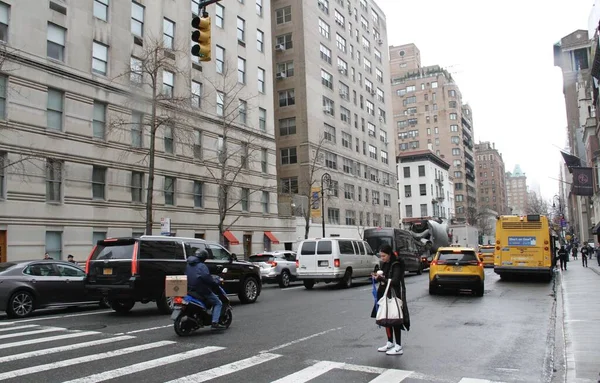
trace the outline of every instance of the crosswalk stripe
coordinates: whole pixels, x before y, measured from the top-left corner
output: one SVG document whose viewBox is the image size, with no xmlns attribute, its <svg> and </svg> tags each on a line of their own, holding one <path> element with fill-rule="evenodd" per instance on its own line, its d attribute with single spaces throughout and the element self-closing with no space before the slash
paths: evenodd
<svg viewBox="0 0 600 383">
<path fill-rule="evenodd" d="M 4 328 L 0 328 L 0 332 L 2 332 L 14 330 L 24 329 L 26 328 L 39 327 L 39 325 L 21 325 L 23 326 L 19 326 Z"/>
<path fill-rule="evenodd" d="M 397 382 L 401 382 L 412 374 L 412 371 L 399 370 L 395 369 L 388 369 L 380 375 L 368 383 L 378 383 Z"/>
<path fill-rule="evenodd" d="M 322 361 L 311 366 L 299 371 L 295 373 L 284 377 L 271 383 L 304 383 L 309 381 L 333 369 L 342 367 L 345 363 Z"/>
<path fill-rule="evenodd" d="M 233 373 L 273 360 L 282 356 L 278 354 L 264 353 L 245 359 L 201 372 L 199 373 L 173 380 L 167 383 L 199 383 L 214 379 Z"/>
<path fill-rule="evenodd" d="M 9 326 L 14 324 L 14 322 L 0 322 L 0 326 Z"/>
<path fill-rule="evenodd" d="M 503 383 L 501 382 L 496 382 L 491 380 L 483 379 L 466 378 L 462 378 L 459 382 L 460 383 Z"/>
<path fill-rule="evenodd" d="M 57 340 L 67 339 L 84 336 L 99 334 L 99 332 L 95 331 L 84 331 L 80 332 L 75 332 L 61 335 L 39 338 L 3 344 L 0 344 L 0 349 L 5 349 L 9 348 L 22 346 L 26 345 L 35 344 Z"/>
<path fill-rule="evenodd" d="M 44 333 L 50 332 L 54 332 L 59 331 L 65 329 L 52 327 L 48 328 L 37 330 L 32 331 L 15 333 L 11 334 L 0 335 L 0 339 L 4 339 L 18 337 L 26 336 Z"/>
<path fill-rule="evenodd" d="M 120 336 L 118 337 L 108 338 L 92 341 L 79 343 L 56 347 L 39 350 L 32 351 L 19 354 L 11 355 L 4 357 L 0 357 L 0 363 L 8 362 L 34 357 L 56 353 L 64 351 L 68 351 L 82 348 L 111 343 L 116 342 L 123 340 L 134 339 L 134 336 Z"/>
<path fill-rule="evenodd" d="M 42 365 L 19 369 L 0 374 L 0 380 L 8 379 L 41 372 L 55 369 L 63 367 L 73 367 L 77 364 L 89 362 L 132 353 L 173 344 L 177 342 L 171 341 L 160 341 L 158 342 L 150 343 L 102 353 L 75 358 Z"/>
<path fill-rule="evenodd" d="M 165 365 L 185 360 L 225 349 L 224 347 L 216 347 L 210 346 L 164 357 L 140 363 L 93 375 L 92 375 L 62 383 L 95 383 L 117 378 Z"/>
</svg>

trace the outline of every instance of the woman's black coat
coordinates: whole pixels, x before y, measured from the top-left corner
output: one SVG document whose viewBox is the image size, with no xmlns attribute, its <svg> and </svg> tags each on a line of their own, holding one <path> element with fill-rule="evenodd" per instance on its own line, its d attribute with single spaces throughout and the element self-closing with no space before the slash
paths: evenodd
<svg viewBox="0 0 600 383">
<path fill-rule="evenodd" d="M 396 296 L 401 298 L 403 303 L 402 311 L 403 313 L 404 324 L 401 326 L 403 330 L 409 330 L 410 326 L 410 317 L 407 304 L 405 284 L 404 280 L 405 266 L 403 260 L 396 260 L 388 263 L 384 263 L 382 270 L 384 273 L 385 279 L 381 280 L 377 292 L 377 301 L 383 296 L 389 278 L 392 278 L 390 289 L 394 289 Z M 374 304 L 371 315 L 372 319 L 376 317 L 377 308 L 376 304 Z M 388 298 L 391 298 L 391 290 L 388 293 Z"/>
</svg>

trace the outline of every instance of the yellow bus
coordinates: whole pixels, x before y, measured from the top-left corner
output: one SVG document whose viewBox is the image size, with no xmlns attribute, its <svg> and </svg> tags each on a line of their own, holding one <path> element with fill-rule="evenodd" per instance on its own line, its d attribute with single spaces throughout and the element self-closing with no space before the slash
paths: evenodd
<svg viewBox="0 0 600 383">
<path fill-rule="evenodd" d="M 555 242 L 550 229 L 547 216 L 535 214 L 522 216 L 511 215 L 498 217 L 496 225 L 496 241 L 494 255 L 494 271 L 502 278 L 516 274 L 533 274 L 545 276 L 549 282 L 552 278 L 556 254 Z"/>
</svg>

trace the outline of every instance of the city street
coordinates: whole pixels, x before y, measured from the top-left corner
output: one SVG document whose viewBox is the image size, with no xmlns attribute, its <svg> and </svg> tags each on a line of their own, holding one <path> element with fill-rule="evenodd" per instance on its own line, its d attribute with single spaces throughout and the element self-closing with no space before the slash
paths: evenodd
<svg viewBox="0 0 600 383">
<path fill-rule="evenodd" d="M 185 381 L 312 382 L 532 382 L 548 381 L 552 375 L 554 348 L 554 302 L 553 283 L 513 281 L 501 281 L 491 269 L 486 269 L 485 295 L 480 299 L 469 294 L 428 296 L 427 275 L 407 275 L 406 282 L 412 325 L 410 332 L 403 332 L 404 356 L 388 356 L 375 350 L 385 343 L 385 332 L 369 317 L 373 302 L 370 282 L 357 280 L 351 289 L 343 289 L 319 283 L 311 292 L 297 283 L 284 291 L 274 285 L 266 285 L 256 304 L 242 305 L 234 297 L 234 320 L 231 328 L 222 333 L 202 329 L 186 339 L 177 337 L 168 316 L 159 315 L 154 304 L 137 305 L 129 315 L 120 316 L 107 309 L 86 308 L 40 312 L 28 319 L 11 321 L 2 316 L 0 320 L 0 380 L 12 382 L 97 382 L 101 381 L 122 382 L 138 381 L 151 382 Z"/>
</svg>

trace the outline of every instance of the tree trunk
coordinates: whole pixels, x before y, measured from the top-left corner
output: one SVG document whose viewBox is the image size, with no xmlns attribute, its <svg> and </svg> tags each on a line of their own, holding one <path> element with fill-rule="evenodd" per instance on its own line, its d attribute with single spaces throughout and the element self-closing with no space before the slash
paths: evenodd
<svg viewBox="0 0 600 383">
<path fill-rule="evenodd" d="M 308 213 L 305 213 L 304 217 L 305 219 L 305 234 L 304 238 L 307 239 L 308 239 L 310 227 L 310 206 L 308 206 Z"/>
<path fill-rule="evenodd" d="M 153 196 L 155 172 L 155 143 L 157 127 L 156 117 L 157 109 L 157 105 L 156 95 L 157 91 L 156 86 L 156 80 L 153 80 L 153 86 L 152 111 L 150 131 L 149 165 L 148 174 L 148 183 L 146 201 L 146 235 L 152 235 L 153 219 Z"/>
</svg>

